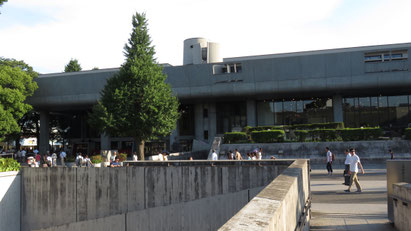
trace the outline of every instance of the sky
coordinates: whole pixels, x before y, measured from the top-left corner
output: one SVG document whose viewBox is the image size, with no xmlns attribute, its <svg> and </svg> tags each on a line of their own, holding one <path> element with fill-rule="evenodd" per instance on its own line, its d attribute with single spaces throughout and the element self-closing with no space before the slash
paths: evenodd
<svg viewBox="0 0 411 231">
<path fill-rule="evenodd" d="M 50 73 L 63 72 L 66 64 L 72 59 L 77 59 L 84 70 L 119 67 L 125 60 L 123 50 L 132 29 L 132 14 L 145 12 L 148 20 L 149 33 L 156 51 L 156 58 L 159 63 L 168 63 L 172 65 L 182 65 L 183 57 L 183 43 L 186 38 L 203 37 L 220 44 L 220 53 L 223 58 L 314 50 L 411 42 L 411 34 L 409 16 L 411 9 L 411 1 L 407 0 L 240 0 L 120 0 L 113 1 L 102 0 L 10 0 L 0 7 L 0 56 L 24 61 L 40 73 Z"/>
</svg>

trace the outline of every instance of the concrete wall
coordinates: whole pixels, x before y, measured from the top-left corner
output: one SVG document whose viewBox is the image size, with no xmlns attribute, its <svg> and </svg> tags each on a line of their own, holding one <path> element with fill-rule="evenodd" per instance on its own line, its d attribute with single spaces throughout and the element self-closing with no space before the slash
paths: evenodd
<svg viewBox="0 0 411 231">
<path fill-rule="evenodd" d="M 95 219 L 152 208 L 168 206 L 233 193 L 264 186 L 270 182 L 292 163 L 292 159 L 283 161 L 256 161 L 250 162 L 228 161 L 178 161 L 160 162 L 156 161 L 134 162 L 128 162 L 132 166 L 124 168 L 23 168 L 21 230 L 39 229 L 71 223 Z M 173 207 L 169 208 L 174 211 Z"/>
<path fill-rule="evenodd" d="M 410 222 L 411 215 L 411 184 L 402 182 L 404 183 L 397 183 L 393 184 L 393 192 L 394 204 L 393 208 L 394 216 L 394 223 L 396 228 L 400 231 L 407 231 L 411 230 L 411 220 Z"/>
<path fill-rule="evenodd" d="M 223 231 L 228 230 L 270 230 L 274 231 L 279 230 L 290 231 L 308 229 L 309 225 L 309 200 L 310 196 L 309 175 L 309 167 L 307 161 L 303 160 L 296 160 L 292 165 L 266 187 L 232 218 L 219 229 Z"/>
<path fill-rule="evenodd" d="M 165 206 L 161 206 L 153 208 L 126 213 L 119 215 L 115 215 L 97 219 L 94 219 L 41 229 L 43 231 L 66 231 L 89 230 L 116 230 L 120 231 L 147 230 L 216 230 L 234 215 L 258 193 L 265 187 L 259 187 L 233 193 L 229 193 L 212 197 Z"/>
<path fill-rule="evenodd" d="M 0 175 L 0 230 L 15 231 L 20 231 L 20 201 L 21 179 L 21 175 L 17 172 L 1 172 Z"/>
<path fill-rule="evenodd" d="M 303 158 L 310 159 L 312 164 L 323 164 L 325 157 L 325 147 L 329 147 L 332 152 L 336 155 L 336 164 L 342 164 L 345 160 L 344 150 L 351 147 L 355 148 L 363 163 L 364 164 L 385 163 L 386 159 L 390 159 L 389 149 L 393 150 L 395 159 L 406 158 L 411 158 L 411 141 L 405 140 L 388 140 L 386 141 L 362 141 L 340 142 L 305 142 L 259 144 L 224 144 L 220 146 L 220 159 L 226 159 L 226 153 L 230 150 L 238 149 L 245 159 L 246 153 L 260 147 L 263 148 L 263 158 L 268 159 L 273 155 L 277 158 L 283 159 L 296 158 Z"/>
<path fill-rule="evenodd" d="M 395 222 L 394 215 L 393 200 L 394 196 L 394 192 L 393 185 L 396 183 L 402 182 L 411 183 L 411 160 L 390 160 L 388 161 L 387 162 L 387 197 L 388 217 L 391 222 Z"/>
</svg>

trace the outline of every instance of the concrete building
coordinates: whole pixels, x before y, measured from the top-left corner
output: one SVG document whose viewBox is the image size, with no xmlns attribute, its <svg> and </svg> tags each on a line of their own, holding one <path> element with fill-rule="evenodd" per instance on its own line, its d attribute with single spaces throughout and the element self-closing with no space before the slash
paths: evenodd
<svg viewBox="0 0 411 231">
<path fill-rule="evenodd" d="M 407 127 L 410 122 L 411 84 L 410 62 L 408 55 L 411 43 L 324 50 L 220 59 L 218 44 L 209 42 L 201 37 L 184 40 L 184 65 L 178 66 L 164 65 L 164 71 L 167 75 L 167 81 L 180 101 L 182 116 L 176 129 L 169 138 L 170 149 L 189 149 L 194 140 L 210 144 L 215 136 L 225 132 L 240 130 L 243 126 L 279 125 L 305 123 L 334 122 L 344 122 L 347 127 L 380 126 L 393 131 Z M 87 125 L 87 113 L 100 97 L 100 93 L 106 82 L 119 69 L 113 68 L 100 70 L 40 75 L 37 81 L 39 88 L 28 101 L 41 113 L 41 130 L 40 150 L 47 150 L 48 143 L 41 140 L 48 140 L 48 127 L 50 116 L 64 116 L 70 124 L 69 136 L 74 150 L 124 149 L 130 149 L 133 139 L 100 136 Z"/>
</svg>

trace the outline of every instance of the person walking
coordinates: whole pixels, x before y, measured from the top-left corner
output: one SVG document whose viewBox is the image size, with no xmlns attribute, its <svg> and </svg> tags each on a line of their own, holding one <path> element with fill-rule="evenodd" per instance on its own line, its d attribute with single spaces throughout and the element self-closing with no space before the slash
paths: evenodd
<svg viewBox="0 0 411 231">
<path fill-rule="evenodd" d="M 326 167 L 328 172 L 328 175 L 332 175 L 333 171 L 332 166 L 333 157 L 332 153 L 329 148 L 330 147 L 327 147 L 325 148 L 326 152 L 326 159 L 327 163 Z"/>
<path fill-rule="evenodd" d="M 216 152 L 214 151 L 216 150 L 212 150 L 211 160 L 212 159 L 214 161 L 218 160 L 218 156 Z"/>
<path fill-rule="evenodd" d="M 262 160 L 262 154 L 263 156 L 262 152 L 263 152 L 262 148 L 259 148 L 259 151 L 257 153 L 257 158 L 258 160 Z"/>
<path fill-rule="evenodd" d="M 351 157 L 350 153 L 348 149 L 346 149 L 345 152 L 346 158 L 344 163 L 345 165 L 345 169 L 343 174 L 344 178 L 344 183 L 341 183 L 347 186 L 349 186 L 350 180 L 350 176 L 349 174 Z"/>
<path fill-rule="evenodd" d="M 358 174 L 358 166 L 360 166 L 362 174 L 365 174 L 365 172 L 359 158 L 356 154 L 355 149 L 351 148 L 350 151 L 351 156 L 350 159 L 350 168 L 349 172 L 350 176 L 350 183 L 348 189 L 344 191 L 346 192 L 350 192 L 353 182 L 356 184 L 357 192 L 362 192 L 362 189 L 358 179 L 357 172 Z"/>
<path fill-rule="evenodd" d="M 61 166 L 65 166 L 65 159 L 67 154 L 65 154 L 67 153 L 63 151 L 65 150 L 61 150 L 60 154 Z"/>
<path fill-rule="evenodd" d="M 235 149 L 235 159 L 238 160 L 243 160 L 242 156 L 241 155 L 237 149 Z"/>
<path fill-rule="evenodd" d="M 394 154 L 392 150 L 390 149 L 389 148 L 389 153 L 391 157 L 391 159 L 394 159 Z"/>
</svg>

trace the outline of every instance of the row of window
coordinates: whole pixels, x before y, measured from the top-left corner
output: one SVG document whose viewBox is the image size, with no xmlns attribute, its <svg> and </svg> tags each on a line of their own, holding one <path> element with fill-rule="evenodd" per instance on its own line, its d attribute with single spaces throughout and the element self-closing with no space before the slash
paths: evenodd
<svg viewBox="0 0 411 231">
<path fill-rule="evenodd" d="M 313 98 L 315 99 L 303 100 L 292 100 L 288 101 L 284 100 L 278 101 L 263 101 L 257 103 L 257 122 L 258 126 L 273 125 L 307 124 L 310 123 L 320 123 L 329 122 L 333 121 L 332 99 L 328 98 Z"/>
<path fill-rule="evenodd" d="M 213 73 L 214 75 L 221 74 L 235 73 L 239 73 L 242 72 L 242 64 L 240 63 L 228 63 L 226 64 L 217 64 L 213 65 Z"/>
<path fill-rule="evenodd" d="M 364 58 L 364 62 L 368 63 L 371 62 L 383 62 L 399 60 L 407 60 L 408 58 L 408 51 L 406 50 L 397 50 L 393 51 L 389 51 L 377 52 L 365 53 Z"/>
<path fill-rule="evenodd" d="M 344 118 L 345 125 L 349 127 L 372 126 L 378 126 L 392 128 L 400 128 L 407 127 L 411 120 L 411 96 L 407 95 L 403 95 L 399 96 L 387 96 L 365 97 L 345 98 L 343 102 Z"/>
</svg>

